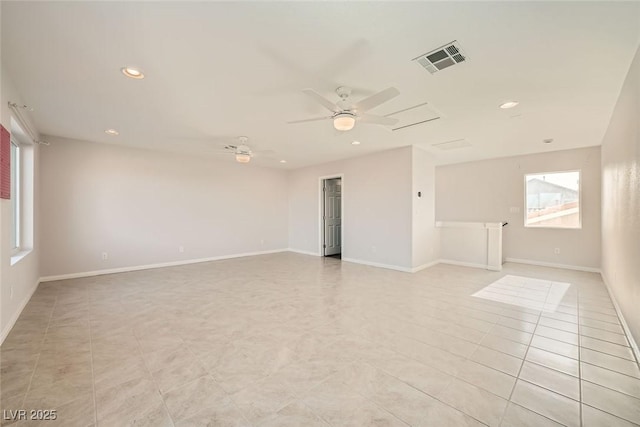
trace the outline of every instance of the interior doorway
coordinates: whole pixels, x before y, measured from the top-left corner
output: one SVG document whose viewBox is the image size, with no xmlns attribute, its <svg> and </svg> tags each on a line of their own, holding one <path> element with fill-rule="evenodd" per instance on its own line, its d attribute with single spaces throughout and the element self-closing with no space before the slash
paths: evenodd
<svg viewBox="0 0 640 427">
<path fill-rule="evenodd" d="M 322 237 L 322 255 L 328 257 L 341 258 L 342 250 L 342 177 L 328 178 L 322 180 L 322 219 L 321 223 Z"/>
</svg>

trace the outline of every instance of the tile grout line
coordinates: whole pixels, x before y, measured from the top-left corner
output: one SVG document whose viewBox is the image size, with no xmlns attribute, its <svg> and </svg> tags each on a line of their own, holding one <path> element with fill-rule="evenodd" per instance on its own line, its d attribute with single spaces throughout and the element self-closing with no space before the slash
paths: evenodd
<svg viewBox="0 0 640 427">
<path fill-rule="evenodd" d="M 255 425 L 248 418 L 245 412 L 232 397 L 233 394 L 240 392 L 254 386 L 258 383 L 270 377 L 269 375 L 251 383 L 245 387 L 240 389 L 233 393 L 229 393 L 215 377 L 215 369 L 212 369 L 213 373 L 207 368 L 203 366 L 208 376 L 218 385 L 225 395 L 225 398 L 229 400 L 233 406 L 240 414 L 243 420 L 249 425 Z M 198 362 L 202 364 L 200 360 L 190 348 L 186 346 L 187 350 L 195 357 Z M 260 421 L 257 423 L 259 424 L 265 423 L 266 419 L 264 419 Z M 235 340 L 231 340 L 227 342 L 232 344 Z M 196 413 L 200 413 L 205 410 L 201 410 Z M 293 402 L 293 401 L 286 403 L 289 404 Z M 274 414 L 278 412 L 275 410 Z"/>
<path fill-rule="evenodd" d="M 592 362 L 585 361 L 581 361 L 581 363 L 582 363 L 614 373 L 620 375 L 633 379 L 639 380 L 640 382 L 640 377 L 635 376 L 627 374 L 627 373 L 616 371 L 616 370 L 609 367 L 599 365 Z M 627 359 L 619 358 L 623 361 L 624 361 L 631 363 L 635 363 L 632 361 Z M 612 357 L 616 357 L 618 356 L 608 355 Z M 588 350 L 594 351 L 595 350 L 587 349 Z M 600 353 L 603 354 L 607 354 L 605 353 Z"/>
<path fill-rule="evenodd" d="M 599 365 L 591 362 L 579 360 L 574 359 L 548 350 L 540 349 L 533 347 L 535 349 L 542 351 L 548 352 L 555 355 L 573 360 L 583 364 L 589 365 L 601 369 L 623 376 L 640 381 L 640 377 L 633 376 L 626 373 L 617 371 L 609 367 Z M 580 373 L 578 373 L 578 376 L 558 369 L 554 367 L 546 365 L 540 362 L 532 360 L 528 360 L 528 362 L 563 374 L 571 376 L 575 378 L 580 379 Z M 626 362 L 635 363 L 627 359 L 618 358 Z M 604 353 L 600 353 L 613 357 L 618 357 Z M 586 349 L 593 351 L 598 352 L 594 350 Z M 592 382 L 592 381 L 585 380 L 585 381 Z M 581 350 L 579 347 L 579 353 Z"/>
<path fill-rule="evenodd" d="M 498 395 L 491 391 L 479 386 L 472 383 L 462 378 L 459 378 L 457 374 L 452 375 L 438 368 L 427 363 L 425 363 L 408 355 L 392 350 L 397 353 L 408 358 L 423 364 L 433 369 L 437 370 L 458 380 L 471 385 L 496 396 L 503 399 L 505 398 Z M 501 371 L 493 367 L 482 364 L 483 363 L 476 362 L 464 356 L 460 356 L 445 349 L 422 342 L 418 340 L 414 341 L 420 342 L 425 345 L 439 349 L 450 353 L 465 359 L 479 364 L 488 368 L 505 374 L 515 378 L 517 382 L 519 373 L 515 376 L 512 374 Z M 430 395 L 422 390 L 418 389 L 402 380 L 389 373 L 387 373 L 415 389 L 432 397 L 444 404 L 458 411 L 461 411 L 459 409 L 452 406 L 445 402 L 441 401 L 435 396 Z M 524 344 L 504 338 L 503 339 L 519 344 L 524 345 Z M 538 319 L 539 320 L 543 312 L 539 310 Z M 478 347 L 482 344 L 477 343 L 472 343 Z M 504 353 L 498 350 L 495 350 L 494 351 L 509 355 L 508 353 Z M 520 370 L 522 369 L 522 366 L 525 360 L 521 359 L 522 360 Z M 531 342 L 533 338 L 534 333 L 531 333 L 532 336 L 529 342 Z M 485 332 L 485 336 L 490 335 L 490 332 Z M 503 338 L 495 335 L 491 335 L 499 338 Z M 414 340 L 414 339 L 408 336 L 408 339 Z M 511 356 L 519 359 L 521 358 L 515 356 Z M 470 414 L 465 414 L 467 415 L 473 418 Z M 492 349 L 487 347 L 481 346 L 492 350 Z M 496 322 L 494 326 L 499 324 Z M 526 358 L 526 352 L 524 357 Z M 537 326 L 538 323 L 534 324 Z M 513 392 L 512 388 L 511 395 Z M 453 337 L 455 336 L 449 335 Z"/>
<path fill-rule="evenodd" d="M 451 377 L 452 381 L 439 392 L 441 393 L 448 387 L 456 380 L 457 380 L 470 385 L 490 394 L 507 401 L 507 407 L 509 402 L 509 401 L 491 391 L 458 377 L 457 368 L 456 370 L 456 374 L 453 375 L 441 370 L 441 369 L 424 362 L 404 353 L 399 352 L 393 349 L 387 349 L 402 356 L 419 363 L 444 374 Z M 430 397 L 448 407 L 483 424 L 486 424 L 472 415 L 467 413 L 445 401 L 441 400 L 438 395 L 433 395 L 423 390 L 418 388 L 411 384 L 399 378 L 393 374 L 368 362 L 363 362 L 377 370 L 381 371 L 423 394 Z M 496 369 L 479 363 L 472 360 L 467 357 L 459 356 L 464 359 L 481 365 L 498 372 L 503 372 Z M 357 393 L 366 399 L 371 400 L 360 393 Z M 481 345 L 476 342 L 476 349 Z M 504 411 L 501 417 L 501 423 L 504 416 Z M 498 323 L 494 321 L 493 326 L 498 325 Z M 488 330 L 483 337 L 489 334 Z M 514 377 L 511 374 L 505 373 L 507 375 Z M 434 346 L 430 346 L 439 349 L 441 348 Z M 441 350 L 446 351 L 448 350 L 441 349 Z M 387 410 L 387 412 L 393 413 Z"/>
<path fill-rule="evenodd" d="M 357 363 L 365 364 L 374 369 L 384 373 L 413 389 L 450 407 L 463 414 L 475 419 L 475 418 L 441 401 L 423 390 L 419 389 L 397 377 L 391 373 L 368 362 L 360 359 L 356 359 L 349 364 L 350 367 Z M 370 403 L 391 415 L 402 423 L 411 426 L 411 424 L 403 419 L 403 418 L 397 415 L 392 411 L 357 390 L 353 390 L 353 392 L 360 396 L 366 401 Z M 309 391 L 328 381 L 332 377 L 337 375 L 349 367 L 345 367 L 333 373 L 320 383 L 307 391 Z M 312 413 L 324 420 L 324 419 L 317 414 L 310 408 Z M 340 380 L 342 384 L 346 384 L 344 381 Z"/>
<path fill-rule="evenodd" d="M 33 371 L 29 380 L 29 384 L 26 391 L 22 401 L 22 407 L 24 408 L 27 398 L 28 394 L 31 389 L 32 382 L 38 367 L 42 353 L 42 346 L 43 346 L 52 321 L 54 311 L 57 305 L 58 299 L 57 291 L 55 299 L 47 324 L 47 327 L 45 328 L 45 332 L 41 341 L 41 346 L 39 350 L 37 359 Z"/>
<path fill-rule="evenodd" d="M 500 426 L 504 420 L 504 416 L 506 415 L 506 411 L 509 405 L 512 401 L 513 394 L 517 385 L 517 384 L 520 379 L 520 375 L 530 348 L 531 348 L 531 343 L 535 335 L 535 331 L 537 330 L 540 320 L 542 316 L 543 310 L 540 310 L 538 316 L 538 317 L 534 331 L 531 335 L 532 335 L 522 360 L 520 367 L 516 376 L 516 380 L 509 396 L 507 400 L 507 407 L 503 413 L 500 419 Z M 550 287 L 547 291 L 547 298 L 545 299 L 545 303 L 549 296 Z M 524 408 L 530 410 L 538 415 L 538 413 L 528 408 Z M 518 403 L 512 402 L 516 404 Z M 545 415 L 539 414 L 543 416 Z"/>
<path fill-rule="evenodd" d="M 523 366 L 523 364 L 526 360 L 526 358 L 531 347 L 532 347 L 531 342 L 533 339 L 533 334 L 532 333 L 532 337 L 529 341 L 529 345 L 527 346 L 527 350 L 525 353 L 524 359 L 520 359 L 520 371 L 522 370 Z M 395 350 L 392 350 L 393 352 L 401 354 L 404 356 L 417 361 L 419 363 L 432 368 L 439 371 L 441 370 L 427 363 L 422 362 L 421 360 L 413 359 L 413 357 L 409 357 L 406 353 L 400 353 Z M 47 323 L 47 327 L 45 331 L 45 337 L 46 335 L 46 331 L 50 331 L 49 327 L 54 328 L 56 324 L 53 323 L 52 316 L 56 313 L 56 309 L 53 309 L 53 310 L 50 315 L 49 322 Z M 538 320 L 535 324 L 531 322 L 528 322 L 534 324 L 537 328 L 542 320 L 540 320 L 546 317 L 543 312 L 538 312 L 537 319 Z M 63 299 L 59 297 L 54 301 L 54 306 L 57 307 L 62 307 L 64 306 L 60 305 L 63 301 Z M 582 365 L 582 363 L 586 363 L 587 362 L 582 362 L 581 354 L 582 348 L 580 344 L 579 346 L 579 352 L 580 358 L 578 361 L 579 365 L 583 366 Z M 40 359 L 36 359 L 36 364 L 41 364 L 45 361 L 45 357 L 44 356 Z M 480 346 L 479 344 L 470 341 L 470 343 L 476 344 L 475 345 L 475 349 L 481 348 L 485 348 L 484 346 Z M 436 346 L 434 346 L 434 349 L 439 349 L 443 351 L 443 352 L 447 352 L 450 353 L 449 351 L 444 349 L 444 348 Z M 446 334 L 446 336 L 454 338 L 457 340 L 461 340 L 463 339 L 456 337 L 458 336 Z M 498 316 L 502 316 L 508 319 L 512 318 L 508 316 L 499 315 L 495 315 Z M 487 336 L 488 332 L 481 331 L 484 335 L 482 336 Z M 492 323 L 494 325 L 499 324 L 497 320 Z M 461 325 L 461 326 L 466 328 L 467 329 L 475 329 L 473 328 L 468 328 L 467 326 Z M 552 338 L 546 338 L 552 341 L 558 341 Z M 92 329 L 90 324 L 90 340 L 91 338 L 91 333 Z M 491 350 L 496 351 L 502 354 L 499 350 L 495 350 L 491 349 Z M 464 359 L 470 360 L 466 355 Z M 511 328 L 508 326 L 500 325 L 505 327 L 506 328 Z M 415 389 L 423 393 L 424 393 L 424 392 L 419 389 Z M 145 363 L 145 367 L 148 371 L 148 365 L 147 367 Z M 483 389 L 483 387 L 475 386 L 481 389 Z M 499 337 L 505 340 L 509 339 L 505 338 Z M 138 345 L 142 342 L 138 340 Z M 580 330 L 581 333 L 584 328 L 584 327 Z M 496 370 L 490 366 L 487 367 Z M 507 375 L 513 376 L 514 375 L 506 373 L 508 374 Z M 95 392 L 95 383 L 94 385 L 94 394 Z M 453 408 L 459 411 L 461 411 L 456 408 Z M 423 343 L 423 344 L 428 345 L 430 344 Z M 92 363 L 93 361 L 93 354 L 92 356 Z M 611 357 L 617 357 L 615 356 L 611 355 Z M 579 377 L 581 377 L 581 374 L 579 373 Z M 518 380 L 517 376 L 516 378 L 516 382 Z M 426 394 L 430 396 L 432 396 L 427 393 L 424 394 Z M 519 406 L 521 406 L 514 403 L 513 404 Z M 595 338 L 593 339 L 597 340 L 599 339 Z M 92 366 L 92 372 L 93 370 L 93 364 Z M 459 380 L 465 382 L 467 381 L 461 380 Z M 513 389 L 511 393 L 512 395 L 513 393 Z M 593 350 L 597 352 L 599 351 L 595 350 Z M 40 358 L 40 353 L 38 355 Z M 475 384 L 470 383 L 470 384 L 474 385 Z M 559 341 L 557 342 L 561 342 L 563 341 Z M 530 363 L 534 363 L 536 362 L 532 362 Z M 34 371 L 35 373 L 35 369 L 34 367 Z M 550 368 L 548 369 L 552 369 L 554 368 Z M 606 369 L 608 368 L 604 368 L 602 369 Z M 587 292 L 588 294 L 588 291 L 584 291 Z M 414 339 L 409 338 L 412 340 Z M 508 353 L 504 353 L 507 354 L 508 356 Z M 367 341 L 369 341 L 368 338 Z M 409 386 L 411 386 L 410 383 Z M 534 331 L 535 333 L 535 328 Z M 91 346 L 92 348 L 92 343 Z M 95 400 L 95 395 L 94 398 Z M 504 414 L 503 417 L 504 419 Z"/>
<path fill-rule="evenodd" d="M 628 359 L 603 351 L 587 347 L 585 349 L 602 354 L 609 356 L 618 358 L 624 360 L 624 361 L 635 362 L 634 360 Z M 540 337 L 564 344 L 569 345 L 580 348 L 582 346 L 578 345 L 565 342 L 567 341 L 563 341 L 553 338 L 546 337 L 540 335 Z M 542 350 L 565 357 L 569 357 L 555 351 L 533 346 L 535 348 Z M 595 339 L 596 338 L 586 337 L 587 338 Z M 619 344 L 611 343 L 610 344 L 617 345 Z M 625 347 L 620 345 L 619 345 L 621 347 Z M 594 366 L 599 366 L 598 364 Z M 576 360 L 578 359 L 573 359 Z M 589 362 L 584 362 L 587 363 Z M 589 363 L 592 364 L 594 363 Z"/>
<path fill-rule="evenodd" d="M 573 377 L 574 378 L 579 379 L 579 376 L 563 371 L 551 366 L 546 365 L 538 361 L 532 360 L 527 360 L 528 363 L 533 364 L 546 369 L 554 371 L 554 372 Z M 534 347 L 532 348 L 536 349 L 538 348 Z M 551 353 L 555 355 L 557 354 L 553 353 Z M 559 393 L 557 394 L 561 394 L 563 393 Z M 571 359 L 574 360 L 575 362 L 575 359 Z M 541 350 L 544 351 L 546 350 Z M 565 357 L 567 356 L 562 356 Z M 528 380 L 523 380 L 526 381 Z"/>
<path fill-rule="evenodd" d="M 152 382 L 156 389 L 157 394 L 171 422 L 172 426 L 176 427 L 175 426 L 175 422 L 172 415 L 168 409 L 164 400 L 163 395 L 158 385 L 154 379 L 148 366 L 143 353 L 141 344 L 137 334 L 136 334 L 134 329 L 132 328 L 133 335 L 136 341 L 138 352 L 147 373 L 151 382 Z M 184 341 L 182 340 L 184 346 Z"/>
<path fill-rule="evenodd" d="M 491 350 L 513 357 L 520 358 L 520 357 L 514 355 L 498 349 L 492 348 L 482 344 L 482 341 L 488 336 L 494 337 L 503 340 L 520 345 L 526 345 L 519 341 L 491 333 L 491 329 L 496 326 L 500 326 L 522 333 L 531 334 L 533 338 L 533 332 L 522 331 L 522 330 L 499 324 L 498 321 L 492 323 L 492 326 L 487 331 L 483 331 L 467 327 L 467 326 L 456 323 L 453 323 L 458 326 L 465 327 L 474 331 L 484 334 L 482 338 L 477 342 L 444 332 L 439 332 L 436 328 L 412 321 L 407 321 L 405 322 L 420 327 L 425 328 L 437 333 L 462 341 L 475 345 L 477 350 L 478 345 Z M 447 349 L 438 346 L 403 334 L 404 337 L 448 352 L 454 355 L 462 357 L 467 357 L 462 355 L 452 352 Z M 538 324 L 525 321 L 523 322 L 532 323 L 535 327 Z M 488 323 L 492 322 L 484 321 Z"/>
<path fill-rule="evenodd" d="M 582 404 L 583 406 L 582 397 L 582 382 L 588 382 L 596 385 L 613 391 L 627 396 L 632 398 L 639 399 L 635 396 L 629 395 L 629 394 L 591 381 L 587 381 L 582 379 L 582 369 L 581 352 L 582 348 L 580 338 L 578 344 L 578 360 L 577 359 L 579 372 L 578 374 L 579 386 L 579 400 L 577 401 L 579 404 L 579 409 L 581 426 L 584 424 L 583 419 Z M 586 362 L 583 362 L 591 365 L 596 366 L 606 370 L 627 376 L 627 377 L 640 380 L 639 378 L 630 376 L 613 370 Z M 534 385 L 535 385 L 551 392 L 559 394 L 564 396 L 563 394 L 558 392 L 531 382 L 526 380 L 521 380 Z M 587 405 L 615 417 L 619 418 L 624 419 L 618 415 L 614 414 L 603 409 L 598 408 L 591 405 Z M 608 355 L 614 357 L 618 357 L 617 356 L 595 350 L 589 349 L 596 352 Z M 552 338 L 548 338 L 555 341 L 564 342 Z M 582 336 L 579 333 L 581 329 L 578 329 L 578 337 Z M 545 367 L 549 369 L 555 369 L 546 366 Z M 626 361 L 629 359 L 619 358 Z M 580 328 L 580 324 L 577 324 L 578 328 Z M 538 414 L 547 418 L 545 415 Z M 579 300 L 579 293 L 577 297 Z M 558 354 L 551 351 L 551 353 Z M 530 363 L 535 363 L 534 361 Z M 537 412 L 533 411 L 537 414 Z M 579 308 L 576 309 L 579 310 Z M 545 366 L 541 365 L 539 366 Z"/>
<path fill-rule="evenodd" d="M 89 322 L 89 338 L 90 350 L 91 364 L 92 386 L 92 390 L 94 413 L 94 422 L 96 427 L 98 426 L 97 409 L 97 400 L 95 386 L 94 356 L 93 355 L 93 342 L 91 324 L 91 311 L 89 308 L 88 324 Z M 88 297 L 88 302 L 90 308 L 91 306 L 90 289 L 89 286 L 87 291 Z"/>
<path fill-rule="evenodd" d="M 327 421 L 322 417 L 318 414 L 311 408 L 306 404 L 300 400 L 298 400 L 299 403 L 310 412 L 320 420 L 326 424 L 327 426 L 331 426 L 332 427 L 332 424 Z"/>
<path fill-rule="evenodd" d="M 312 387 L 303 392 L 303 394 L 309 393 L 310 392 L 314 389 L 327 382 L 335 375 L 341 371 L 335 371 L 329 375 L 324 379 Z M 333 424 L 331 423 L 324 417 L 319 414 L 318 414 L 304 402 L 304 401 L 301 397 L 297 399 L 315 415 L 329 426 L 333 426 Z M 361 395 L 360 393 L 356 392 L 357 394 Z"/>
<path fill-rule="evenodd" d="M 582 365 L 581 361 L 582 345 L 582 340 L 580 318 L 580 290 L 578 287 L 577 296 L 577 309 L 578 325 L 577 324 L 578 331 L 578 358 L 579 390 L 579 403 L 580 425 L 583 426 L 584 424 L 583 406 L 582 403 L 583 399 L 582 392 L 582 385 L 583 381 L 582 376 Z"/>
<path fill-rule="evenodd" d="M 598 383 L 593 381 L 587 380 L 583 380 L 583 383 L 584 382 L 598 386 L 598 387 L 606 389 L 625 396 L 636 400 L 640 401 L 640 397 L 635 396 L 623 391 L 609 387 L 609 386 Z M 603 409 L 599 409 L 600 411 L 610 413 Z M 594 405 L 590 405 L 588 406 L 592 406 Z"/>
</svg>

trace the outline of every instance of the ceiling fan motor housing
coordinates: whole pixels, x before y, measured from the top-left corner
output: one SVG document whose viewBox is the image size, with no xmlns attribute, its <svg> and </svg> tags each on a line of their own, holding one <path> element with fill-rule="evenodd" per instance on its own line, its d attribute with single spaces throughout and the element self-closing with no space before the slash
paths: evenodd
<svg viewBox="0 0 640 427">
<path fill-rule="evenodd" d="M 351 88 L 341 86 L 336 89 L 336 92 L 340 98 L 344 99 L 348 98 L 351 94 Z"/>
</svg>

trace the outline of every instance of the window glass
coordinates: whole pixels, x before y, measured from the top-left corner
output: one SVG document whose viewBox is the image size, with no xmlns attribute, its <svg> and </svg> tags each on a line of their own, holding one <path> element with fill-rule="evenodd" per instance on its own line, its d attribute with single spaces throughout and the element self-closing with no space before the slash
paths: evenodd
<svg viewBox="0 0 640 427">
<path fill-rule="evenodd" d="M 526 209 L 525 226 L 534 227 L 581 228 L 580 199 L 580 171 L 544 173 L 526 175 L 525 179 L 526 193 Z"/>
<path fill-rule="evenodd" d="M 13 141 L 11 141 L 11 200 L 12 222 L 12 250 L 17 251 L 20 247 L 20 193 L 21 189 L 20 182 L 20 165 L 21 161 L 20 156 L 20 147 Z"/>
</svg>

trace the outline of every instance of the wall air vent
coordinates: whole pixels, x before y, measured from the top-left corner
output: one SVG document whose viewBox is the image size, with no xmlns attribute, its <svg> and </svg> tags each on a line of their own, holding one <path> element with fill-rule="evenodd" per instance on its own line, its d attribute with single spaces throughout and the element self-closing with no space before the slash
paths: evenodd
<svg viewBox="0 0 640 427">
<path fill-rule="evenodd" d="M 456 41 L 447 44 L 434 50 L 413 59 L 415 61 L 416 61 L 432 74 L 456 64 L 464 61 L 467 59 L 461 48 L 459 43 Z"/>
</svg>

